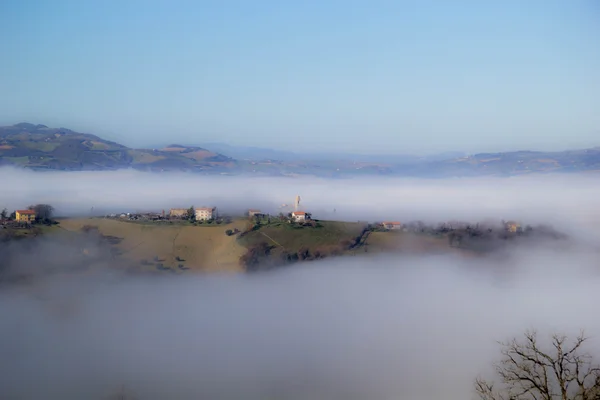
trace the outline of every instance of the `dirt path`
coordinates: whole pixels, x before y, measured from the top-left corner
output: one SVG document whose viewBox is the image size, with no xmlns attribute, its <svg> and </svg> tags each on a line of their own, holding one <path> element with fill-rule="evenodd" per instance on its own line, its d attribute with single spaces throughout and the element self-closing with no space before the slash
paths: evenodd
<svg viewBox="0 0 600 400">
<path fill-rule="evenodd" d="M 278 246 L 285 250 L 285 247 L 276 241 L 268 235 L 266 233 L 262 232 L 260 232 L 262 235 L 266 237 Z"/>
</svg>

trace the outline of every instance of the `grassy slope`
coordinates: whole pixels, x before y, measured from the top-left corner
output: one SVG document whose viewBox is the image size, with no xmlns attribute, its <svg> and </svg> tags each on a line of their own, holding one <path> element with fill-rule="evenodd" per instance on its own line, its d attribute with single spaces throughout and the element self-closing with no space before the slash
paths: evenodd
<svg viewBox="0 0 600 400">
<path fill-rule="evenodd" d="M 322 246 L 337 245 L 343 240 L 352 240 L 361 233 L 364 226 L 363 224 L 332 221 L 319 221 L 324 226 L 315 228 L 306 227 L 298 228 L 294 228 L 290 223 L 276 223 L 264 226 L 260 229 L 249 233 L 239 240 L 245 246 L 251 246 L 263 242 L 280 247 L 289 252 L 297 252 L 300 248 L 305 247 L 312 249 Z"/>
<path fill-rule="evenodd" d="M 164 265 L 176 268 L 178 264 L 183 264 L 192 270 L 215 271 L 241 271 L 238 262 L 245 249 L 237 243 L 234 236 L 229 237 L 224 234 L 226 229 L 240 229 L 245 225 L 245 221 L 235 221 L 231 224 L 211 226 L 171 225 L 161 225 L 143 224 L 98 218 L 96 219 L 67 219 L 61 220 L 61 226 L 65 229 L 72 231 L 78 231 L 85 225 L 97 226 L 101 233 L 105 235 L 118 237 L 123 239 L 117 246 L 122 252 L 122 256 L 137 263 L 144 259 L 150 261 L 156 256 Z M 186 261 L 180 262 L 176 260 L 177 255 Z"/>
<path fill-rule="evenodd" d="M 369 236 L 366 242 L 369 252 L 398 252 L 412 254 L 418 253 L 437 254 L 447 253 L 466 254 L 466 250 L 450 247 L 449 242 L 447 237 L 440 237 L 403 232 L 392 232 L 372 232 Z"/>
<path fill-rule="evenodd" d="M 335 246 L 344 241 L 354 241 L 366 224 L 360 223 L 329 221 L 321 221 L 323 228 L 294 228 L 286 223 L 266 225 L 255 231 L 250 232 L 240 239 L 240 243 L 247 247 L 263 242 L 276 246 L 274 250 L 275 255 L 282 252 L 295 253 L 303 247 L 308 248 L 313 255 L 315 250 L 327 250 L 327 246 Z M 365 238 L 361 245 L 351 250 L 343 250 L 344 255 L 355 255 L 367 252 L 371 254 L 376 253 L 432 254 L 460 254 L 465 255 L 470 252 L 463 249 L 454 248 L 450 247 L 448 238 L 402 232 L 370 232 Z"/>
<path fill-rule="evenodd" d="M 302 248 L 309 248 L 312 254 L 316 250 L 338 245 L 344 241 L 353 241 L 362 231 L 364 224 L 358 223 L 331 221 L 321 221 L 322 227 L 316 228 L 305 227 L 295 228 L 287 223 L 275 223 L 266 225 L 239 238 L 235 236 L 228 237 L 223 233 L 227 229 L 235 229 L 244 230 L 248 222 L 244 220 L 237 220 L 227 225 L 157 225 L 153 223 L 146 224 L 98 218 L 94 219 L 66 219 L 61 221 L 61 228 L 76 232 L 86 225 L 96 225 L 102 234 L 122 238 L 122 242 L 116 246 L 122 251 L 122 256 L 136 263 L 145 260 L 151 261 L 156 255 L 165 266 L 176 268 L 181 262 L 176 260 L 177 255 L 185 260 L 183 264 L 192 270 L 230 272 L 242 271 L 238 260 L 244 254 L 247 248 L 262 242 L 275 246 L 272 254 L 276 255 L 283 252 L 296 253 Z M 391 253 L 395 252 L 429 254 L 455 253 L 466 254 L 464 250 L 449 247 L 447 238 L 400 232 L 371 232 L 368 237 L 365 246 L 343 252 L 347 255 L 362 254 L 368 249 L 368 253 Z"/>
<path fill-rule="evenodd" d="M 8 240 L 26 238 L 31 238 L 39 236 L 45 234 L 62 234 L 62 231 L 59 226 L 55 226 L 35 225 L 32 229 L 12 228 L 0 228 L 0 241 L 4 240 Z"/>
</svg>

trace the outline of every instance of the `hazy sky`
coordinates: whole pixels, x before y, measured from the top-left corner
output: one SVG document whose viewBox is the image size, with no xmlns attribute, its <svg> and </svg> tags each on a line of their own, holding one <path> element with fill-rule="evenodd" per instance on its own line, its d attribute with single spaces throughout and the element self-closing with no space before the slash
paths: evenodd
<svg viewBox="0 0 600 400">
<path fill-rule="evenodd" d="M 4 125 L 25 121 L 92 132 L 135 146 L 168 142 L 199 143 L 214 141 L 301 150 L 318 149 L 372 152 L 432 152 L 450 150 L 481 151 L 523 148 L 554 149 L 600 145 L 600 5 L 597 1 L 509 0 L 499 2 L 463 1 L 312 1 L 145 1 L 15 0 L 0 2 L 0 123 Z"/>
</svg>

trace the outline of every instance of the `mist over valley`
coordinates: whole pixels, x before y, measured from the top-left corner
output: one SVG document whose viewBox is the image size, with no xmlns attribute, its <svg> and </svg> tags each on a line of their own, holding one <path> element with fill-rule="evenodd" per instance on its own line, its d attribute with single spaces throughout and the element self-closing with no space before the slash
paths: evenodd
<svg viewBox="0 0 600 400">
<path fill-rule="evenodd" d="M 395 398 L 469 398 L 476 376 L 493 376 L 492 362 L 500 357 L 497 341 L 519 336 L 528 329 L 538 329 L 542 341 L 555 331 L 575 336 L 583 327 L 591 337 L 587 349 L 597 355 L 599 325 L 594 317 L 600 285 L 597 200 L 600 191 L 592 178 L 586 175 L 440 180 L 394 179 L 359 179 L 340 181 L 315 178 L 272 178 L 204 177 L 186 173 L 154 174 L 132 171 L 102 172 L 37 172 L 2 168 L 0 178 L 12 191 L 0 193 L 0 204 L 19 210 L 29 204 L 52 204 L 57 224 L 22 230 L 6 227 L 0 233 L 27 232 L 2 242 L 1 316 L 3 323 L 0 369 L 4 377 L 0 389 L 5 398 L 107 398 L 121 392 L 144 399 L 185 398 Z M 228 218 L 217 224 L 172 220 L 151 222 L 118 217 L 123 213 L 146 213 L 188 207 L 215 207 Z M 263 268 L 249 268 L 239 261 L 251 247 L 272 239 L 283 247 L 270 244 L 271 258 L 257 257 L 258 265 L 279 259 L 283 251 L 308 249 L 307 258 Z M 302 208 L 322 227 L 274 221 L 290 207 L 299 194 Z M 313 252 L 353 237 L 367 226 L 373 227 L 364 243 L 318 258 Z M 495 227 L 488 246 L 464 229 Z M 272 222 L 243 215 L 251 207 L 271 216 Z M 399 220 L 404 230 L 383 229 L 376 223 Z M 519 232 L 505 232 L 501 220 L 520 222 Z M 462 246 L 449 239 L 451 234 L 464 235 Z M 240 232 L 229 236 L 224 231 L 235 228 Z"/>
</svg>

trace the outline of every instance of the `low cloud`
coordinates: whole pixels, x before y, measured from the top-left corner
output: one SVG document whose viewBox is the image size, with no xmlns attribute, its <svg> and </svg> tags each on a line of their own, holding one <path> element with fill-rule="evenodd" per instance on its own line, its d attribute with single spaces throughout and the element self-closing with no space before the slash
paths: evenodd
<svg viewBox="0 0 600 400">
<path fill-rule="evenodd" d="M 363 219 L 418 219 L 434 221 L 453 219 L 500 218 L 551 222 L 600 223 L 600 212 L 596 206 L 600 191 L 597 178 L 591 175 L 563 174 L 535 175 L 507 178 L 412 179 L 377 177 L 333 180 L 311 177 L 289 178 L 271 178 L 244 176 L 206 176 L 189 173 L 168 173 L 154 174 L 129 170 L 109 172 L 36 172 L 0 167 L 0 178 L 6 190 L 0 192 L 0 205 L 14 209 L 35 202 L 46 202 L 55 205 L 59 213 L 65 215 L 88 214 L 93 206 L 96 212 L 122 210 L 157 210 L 194 205 L 216 205 L 226 211 L 239 211 L 251 207 L 261 207 L 274 214 L 283 203 L 292 204 L 296 195 L 302 197 L 302 207 L 313 211 L 316 217 L 352 220 Z"/>
<path fill-rule="evenodd" d="M 43 287 L 44 299 L 36 299 L 27 291 L 7 290 L 0 293 L 0 316 L 3 322 L 0 368 L 3 378 L 0 390 L 4 398 L 99 398 L 123 384 L 143 399 L 181 398 L 263 399 L 268 398 L 405 398 L 418 399 L 470 397 L 474 377 L 489 370 L 490 363 L 500 355 L 495 341 L 518 335 L 528 328 L 538 328 L 542 334 L 558 331 L 573 334 L 583 327 L 592 335 L 591 350 L 600 348 L 600 324 L 596 317 L 600 279 L 594 254 L 566 253 L 539 249 L 532 253 L 514 253 L 511 262 L 472 260 L 444 256 L 331 259 L 264 274 L 229 277 L 125 278 L 116 281 L 93 277 L 47 280 Z"/>
<path fill-rule="evenodd" d="M 558 331 L 573 335 L 582 327 L 592 336 L 589 350 L 600 349 L 600 322 L 596 316 L 600 290 L 597 199 L 600 189 L 592 178 L 576 175 L 554 175 L 518 178 L 437 180 L 380 179 L 340 180 L 226 177 L 218 178 L 184 174 L 147 174 L 131 171 L 99 173 L 45 173 L 0 169 L 3 185 L 12 190 L 0 192 L 0 205 L 15 209 L 36 202 L 52 203 L 61 215 L 86 214 L 90 208 L 121 211 L 210 204 L 233 211 L 256 206 L 275 213 L 281 202 L 291 203 L 297 193 L 316 217 L 355 220 L 396 219 L 438 222 L 444 220 L 520 219 L 529 224 L 550 223 L 579 239 L 571 246 L 556 248 L 545 243 L 515 248 L 498 258 L 468 258 L 448 255 L 347 257 L 300 264 L 275 272 L 230 276 L 130 277 L 101 268 L 101 274 L 62 274 L 47 276 L 28 286 L 13 285 L 0 289 L 0 318 L 3 322 L 0 344 L 0 398 L 102 398 L 124 384 L 141 399 L 238 399 L 288 398 L 293 399 L 392 399 L 471 398 L 473 378 L 489 371 L 490 364 L 500 356 L 496 341 L 519 335 L 528 328 L 537 328 L 543 336 Z M 43 269 L 49 264 L 69 264 L 59 256 L 70 251 L 45 244 L 27 263 L 29 270 Z"/>
</svg>

